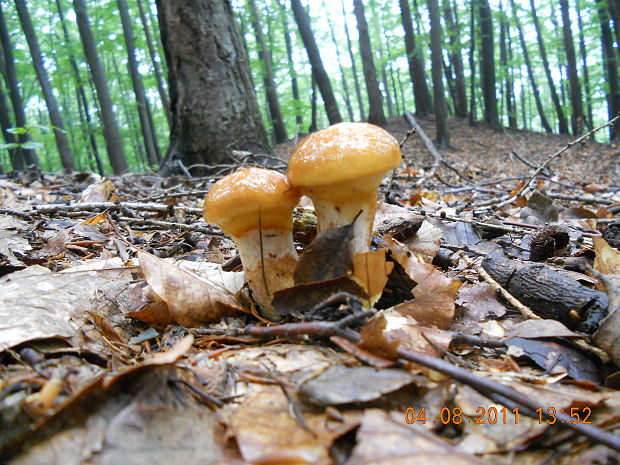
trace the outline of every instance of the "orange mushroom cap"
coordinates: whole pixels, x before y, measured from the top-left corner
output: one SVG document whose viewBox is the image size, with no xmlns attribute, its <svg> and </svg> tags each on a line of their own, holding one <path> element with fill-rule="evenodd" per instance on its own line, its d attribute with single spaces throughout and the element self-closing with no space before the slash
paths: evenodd
<svg viewBox="0 0 620 465">
<path fill-rule="evenodd" d="M 260 217 L 260 224 L 263 230 L 274 229 L 291 230 L 293 221 L 291 212 L 299 200 L 299 193 L 297 189 L 292 187 L 284 174 L 271 170 L 253 167 L 239 170 L 226 176 L 215 183 L 205 198 L 203 209 L 204 216 L 207 222 L 219 225 L 225 233 L 235 237 L 240 237 L 250 230 L 258 228 Z"/>
</svg>

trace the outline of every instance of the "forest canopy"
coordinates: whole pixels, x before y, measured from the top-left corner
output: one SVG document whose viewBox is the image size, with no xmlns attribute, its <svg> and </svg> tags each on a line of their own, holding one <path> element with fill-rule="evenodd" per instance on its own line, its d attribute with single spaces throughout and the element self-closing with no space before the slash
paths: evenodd
<svg viewBox="0 0 620 465">
<path fill-rule="evenodd" d="M 270 145 L 278 143 L 340 120 L 380 122 L 408 111 L 424 116 L 435 113 L 437 121 L 437 143 L 448 142 L 447 128 L 439 126 L 448 117 L 468 118 L 471 124 L 484 120 L 491 126 L 577 135 L 613 117 L 620 111 L 618 68 L 620 61 L 620 5 L 612 0 L 548 0 L 521 2 L 510 0 L 408 0 L 333 1 L 234 0 L 231 6 L 249 66 L 251 83 Z M 157 169 L 168 148 L 171 117 L 168 72 L 158 18 L 158 2 L 147 0 L 17 0 L 0 2 L 1 71 L 0 120 L 4 136 L 0 162 L 5 171 L 37 163 L 46 171 L 64 168 L 106 173 Z M 315 42 L 325 73 L 318 72 L 303 33 L 303 18 L 309 21 L 305 26 Z M 600 132 L 598 136 L 603 143 L 616 134 Z"/>
</svg>

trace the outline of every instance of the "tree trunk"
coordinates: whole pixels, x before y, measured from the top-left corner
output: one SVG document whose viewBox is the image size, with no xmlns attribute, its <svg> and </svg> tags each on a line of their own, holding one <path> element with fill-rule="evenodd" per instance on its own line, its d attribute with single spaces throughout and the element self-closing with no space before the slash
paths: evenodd
<svg viewBox="0 0 620 465">
<path fill-rule="evenodd" d="M 553 102 L 558 119 L 559 125 L 559 132 L 563 134 L 568 134 L 568 124 L 565 116 L 557 93 L 555 84 L 551 74 L 551 68 L 548 61 L 544 40 L 542 35 L 535 5 L 535 0 L 530 0 L 531 11 L 534 23 L 539 49 L 543 63 L 543 67 L 545 71 L 550 91 L 550 95 Z"/>
<path fill-rule="evenodd" d="M 495 70 L 493 28 L 491 9 L 488 0 L 476 0 L 478 4 L 479 22 L 481 38 L 481 67 L 482 87 L 484 103 L 484 120 L 494 129 L 499 129 L 499 125 L 496 94 L 496 81 Z"/>
<path fill-rule="evenodd" d="M 356 17 L 359 39 L 360 51 L 369 103 L 369 107 L 368 122 L 380 126 L 384 126 L 388 124 L 384 114 L 382 104 L 382 97 L 377 80 L 368 28 L 364 12 L 364 6 L 361 0 L 353 0 L 354 12 Z"/>
<path fill-rule="evenodd" d="M 225 0 L 157 0 L 161 35 L 169 71 L 169 82 L 171 98 L 172 124 L 167 160 L 179 159 L 188 165 L 220 163 L 228 157 L 231 149 L 241 149 L 256 152 L 268 151 L 267 135 L 261 121 L 255 93 L 251 83 L 248 65 L 230 3 Z"/>
<path fill-rule="evenodd" d="M 571 123 L 573 134 L 577 135 L 583 132 L 584 124 L 584 117 L 583 108 L 581 87 L 577 71 L 576 57 L 571 27 L 571 21 L 568 8 L 568 0 L 560 0 L 560 4 L 563 24 L 563 35 L 565 51 L 566 51 L 570 93 L 571 106 L 572 110 L 571 117 Z"/>
<path fill-rule="evenodd" d="M 524 59 L 527 68 L 529 80 L 530 82 L 536 105 L 541 121 L 542 126 L 547 133 L 552 133 L 552 130 L 544 113 L 544 112 L 539 92 L 533 72 L 522 28 L 518 20 L 515 3 L 514 0 L 510 0 L 513 16 L 518 32 Z"/>
<path fill-rule="evenodd" d="M 159 63 L 160 62 L 158 54 L 156 52 L 150 26 L 143 7 L 142 0 L 136 0 L 142 25 L 145 34 L 146 42 L 157 83 L 157 88 L 169 126 L 171 122 L 170 106 L 168 94 L 165 88 L 165 83 Z"/>
<path fill-rule="evenodd" d="M 341 76 L 341 79 L 344 92 L 344 98 L 347 111 L 350 121 L 354 121 L 353 111 L 349 89 L 348 83 L 346 77 L 345 70 L 342 61 L 335 33 L 334 27 L 329 15 L 327 15 L 327 20 L 331 38 L 334 45 L 335 50 Z M 327 6 L 324 0 L 322 3 L 323 8 L 327 11 Z"/>
<path fill-rule="evenodd" d="M 108 155 L 114 174 L 123 174 L 128 168 L 113 107 L 113 103 L 110 96 L 106 76 L 99 60 L 97 49 L 94 39 L 90 24 L 90 19 L 87 12 L 84 0 L 73 0 L 75 14 L 85 56 L 89 66 L 99 102 L 99 106 Z"/>
<path fill-rule="evenodd" d="M 323 98 L 324 105 L 330 124 L 334 124 L 342 121 L 335 96 L 328 76 L 324 68 L 318 47 L 311 29 L 309 16 L 303 7 L 300 0 L 291 0 L 291 4 L 296 22 L 298 26 L 312 69 L 312 73 Z"/>
<path fill-rule="evenodd" d="M 608 86 L 607 100 L 608 106 L 608 118 L 612 120 L 620 111 L 620 86 L 618 72 L 618 64 L 617 58 L 614 52 L 614 41 L 611 29 L 609 25 L 610 16 L 609 12 L 603 3 L 599 2 L 597 5 L 601 27 L 601 39 L 603 51 L 604 65 L 604 72 Z M 614 127 L 610 127 L 610 139 L 616 139 L 620 131 Z"/>
<path fill-rule="evenodd" d="M 69 57 L 75 80 L 76 89 L 78 104 L 78 108 L 80 112 L 80 118 L 83 123 L 83 131 L 87 132 L 89 141 L 92 149 L 92 154 L 96 164 L 98 173 L 103 174 L 104 170 L 95 136 L 91 128 L 92 124 L 88 100 L 85 93 L 84 85 L 76 58 L 71 51 Z M 64 11 L 60 0 L 55 0 L 59 18 L 63 32 L 65 43 L 69 48 L 69 50 L 74 50 L 67 26 Z"/>
<path fill-rule="evenodd" d="M 476 118 L 476 76 L 475 57 L 476 43 L 475 12 L 476 0 L 470 0 L 470 22 L 469 26 L 470 36 L 469 61 L 470 77 L 470 94 L 469 117 L 469 125 L 471 126 L 475 124 Z"/>
<path fill-rule="evenodd" d="M 354 80 L 354 86 L 358 103 L 359 110 L 360 120 L 365 120 L 364 102 L 362 97 L 361 88 L 357 72 L 357 67 L 355 57 L 353 53 L 352 43 L 350 37 L 348 26 L 346 21 L 344 21 L 344 28 L 347 44 L 347 48 L 349 55 L 351 63 L 351 68 Z M 347 17 L 344 4 L 344 0 L 341 0 L 342 14 L 345 19 Z"/>
<path fill-rule="evenodd" d="M 427 83 L 423 58 L 417 49 L 414 34 L 410 8 L 407 0 L 399 0 L 401 18 L 405 36 L 405 44 L 408 61 L 410 77 L 413 89 L 416 113 L 419 116 L 426 116 L 432 113 L 432 102 L 429 89 Z"/>
<path fill-rule="evenodd" d="M 307 132 L 311 133 L 317 131 L 318 128 L 317 123 L 317 87 L 315 78 L 312 75 L 311 80 L 311 122 Z"/>
<path fill-rule="evenodd" d="M 16 144 L 17 142 L 15 135 L 8 130 L 12 127 L 8 103 L 4 91 L 4 87 L 0 84 L 0 127 L 6 144 Z M 8 149 L 12 168 L 14 170 L 23 170 L 25 167 L 25 161 L 19 148 L 16 146 Z M 0 169 L 0 173 L 4 173 L 4 169 Z"/>
<path fill-rule="evenodd" d="M 449 0 L 444 0 L 443 5 L 444 17 L 448 31 L 447 32 L 450 44 L 450 60 L 454 69 L 456 98 L 455 103 L 455 115 L 459 117 L 467 117 L 467 96 L 463 62 L 461 53 L 462 45 L 460 41 L 461 32 L 460 31 L 460 26 L 453 16 L 451 6 Z"/>
<path fill-rule="evenodd" d="M 517 125 L 515 114 L 515 109 L 513 106 L 513 97 L 514 93 L 513 84 L 509 70 L 507 46 L 507 37 L 509 34 L 507 18 L 505 12 L 502 11 L 500 26 L 500 62 L 505 79 L 504 78 L 505 86 L 504 99 L 506 103 L 506 107 L 509 123 L 509 127 L 512 129 L 516 129 Z"/>
<path fill-rule="evenodd" d="M 389 117 L 393 117 L 394 115 L 392 96 L 389 88 L 386 67 L 386 61 L 384 58 L 383 46 L 380 31 L 386 31 L 381 22 L 381 14 L 377 9 L 376 0 L 370 0 L 369 4 L 370 8 L 371 22 L 375 37 L 378 37 L 378 45 L 374 48 L 378 51 L 378 56 L 381 72 L 381 80 L 383 87 L 383 93 L 387 107 Z"/>
<path fill-rule="evenodd" d="M 592 97 L 587 64 L 587 56 L 584 33 L 584 27 L 579 5 L 577 5 L 576 10 L 578 20 L 579 42 L 581 65 L 583 76 L 585 95 L 586 108 L 587 112 L 586 118 L 586 122 L 588 130 L 593 130 L 593 118 Z"/>
<path fill-rule="evenodd" d="M 135 55 L 135 46 L 129 13 L 126 0 L 117 0 L 125 41 L 128 59 L 127 66 L 131 78 L 140 124 L 142 136 L 148 162 L 151 168 L 155 167 L 158 163 L 156 146 L 157 142 L 155 138 L 154 129 L 150 124 L 147 107 L 148 103 L 145 93 L 144 86 L 141 76 L 138 71 L 138 64 Z"/>
<path fill-rule="evenodd" d="M 427 0 L 431 26 L 430 34 L 431 42 L 432 67 L 433 87 L 433 94 L 435 106 L 436 138 L 436 145 L 440 148 L 445 148 L 450 146 L 449 135 L 447 125 L 447 110 L 443 82 L 442 59 L 442 37 L 440 13 L 439 9 L 438 0 Z"/>
<path fill-rule="evenodd" d="M 15 5 L 19 16 L 20 22 L 26 38 L 35 70 L 48 111 L 54 134 L 61 161 L 63 168 L 70 171 L 74 169 L 74 164 L 68 138 L 64 128 L 64 123 L 45 68 L 37 38 L 33 27 L 25 0 L 15 0 Z"/>
<path fill-rule="evenodd" d="M 280 13 L 284 34 L 285 44 L 287 53 L 289 73 L 291 78 L 291 82 L 293 98 L 295 102 L 295 107 L 296 135 L 298 135 L 303 124 L 303 117 L 301 111 L 298 107 L 298 105 L 301 101 L 299 90 L 297 74 L 293 57 L 293 51 L 290 31 L 288 23 L 287 11 L 280 1 L 281 0 L 277 0 L 280 9 Z"/>
<path fill-rule="evenodd" d="M 276 143 L 280 143 L 285 142 L 288 138 L 280 106 L 275 83 L 273 71 L 270 51 L 267 46 L 255 0 L 248 0 L 248 4 L 250 9 L 253 27 L 258 50 L 259 59 L 262 63 L 263 79 L 269 110 Z"/>
</svg>

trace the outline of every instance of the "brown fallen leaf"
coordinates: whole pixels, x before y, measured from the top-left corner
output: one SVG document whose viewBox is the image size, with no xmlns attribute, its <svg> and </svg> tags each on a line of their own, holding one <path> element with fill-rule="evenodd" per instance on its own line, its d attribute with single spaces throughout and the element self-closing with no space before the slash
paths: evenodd
<svg viewBox="0 0 620 465">
<path fill-rule="evenodd" d="M 244 311 L 233 295 L 221 284 L 206 279 L 182 267 L 176 266 L 145 252 L 139 251 L 138 256 L 141 268 L 147 281 L 157 295 L 166 302 L 172 315 L 178 323 L 187 326 L 198 326 L 206 323 L 218 321 L 224 317 L 231 316 Z"/>
<path fill-rule="evenodd" d="M 594 269 L 605 275 L 613 275 L 620 274 L 620 252 L 612 247 L 603 239 L 599 237 L 593 237 L 594 250 L 596 254 L 594 265 Z"/>
<path fill-rule="evenodd" d="M 380 298 L 389 276 L 394 266 L 393 262 L 386 262 L 386 249 L 377 250 L 356 254 L 353 258 L 353 279 L 362 286 L 368 296 L 367 306 L 372 307 Z"/>
</svg>

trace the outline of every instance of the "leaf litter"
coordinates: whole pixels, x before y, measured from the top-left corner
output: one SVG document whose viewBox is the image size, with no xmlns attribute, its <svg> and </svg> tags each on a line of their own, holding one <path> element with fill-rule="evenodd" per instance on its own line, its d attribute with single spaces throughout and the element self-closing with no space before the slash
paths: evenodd
<svg viewBox="0 0 620 465">
<path fill-rule="evenodd" d="M 65 174 L 21 173 L 0 180 L 0 245 L 0 347 L 2 354 L 0 385 L 0 456 L 11 463 L 348 463 L 427 463 L 439 454 L 447 463 L 602 463 L 619 459 L 602 431 L 618 435 L 619 298 L 620 253 L 599 232 L 616 221 L 619 181 L 590 166 L 592 158 L 608 159 L 607 151 L 591 142 L 573 149 L 552 169 L 555 177 L 537 181 L 536 190 L 515 203 L 481 214 L 472 205 L 493 199 L 490 191 L 519 192 L 523 185 L 506 177 L 527 174 L 526 168 L 507 159 L 505 146 L 513 141 L 480 130 L 495 162 L 480 165 L 464 154 L 473 143 L 470 132 L 456 128 L 456 140 L 464 152 L 443 154 L 449 166 L 438 171 L 442 180 L 460 186 L 461 191 L 433 178 L 421 189 L 411 189 L 405 179 L 415 176 L 422 161 L 409 157 L 418 140 L 405 143 L 405 161 L 389 187 L 401 206 L 380 203 L 375 223 L 374 249 L 367 254 L 348 255 L 346 232 L 310 244 L 317 224 L 310 209 L 297 214 L 293 232 L 301 248 L 317 251 L 302 255 L 294 287 L 275 297 L 281 320 L 267 324 L 254 306 L 235 258 L 234 244 L 200 217 L 200 203 L 213 178 L 161 178 L 155 175 L 128 175 L 106 179 Z M 530 239 L 549 224 L 569 229 L 570 241 L 564 248 L 548 247 L 540 266 L 530 263 Z M 517 301 L 508 299 L 480 272 L 489 253 L 501 254 L 499 265 L 487 270 Z M 547 143 L 534 136 L 520 142 L 536 164 Z M 545 408 L 538 413 L 499 394 L 505 387 Z M 448 363 L 435 369 L 403 357 L 414 352 Z M 580 192 L 579 173 L 589 173 L 590 186 Z M 578 435 L 564 427 L 571 418 L 582 426 Z M 407 128 L 393 120 L 389 129 L 402 136 Z M 590 208 L 583 197 L 602 201 L 606 208 Z M 540 319 L 529 319 L 517 303 L 540 314 Z M 493 272 L 509 265 L 507 280 Z M 548 310 L 558 302 L 562 302 L 562 313 Z M 82 205 L 78 209 L 61 208 L 71 202 Z M 498 182 L 482 186 L 489 177 Z"/>
</svg>

